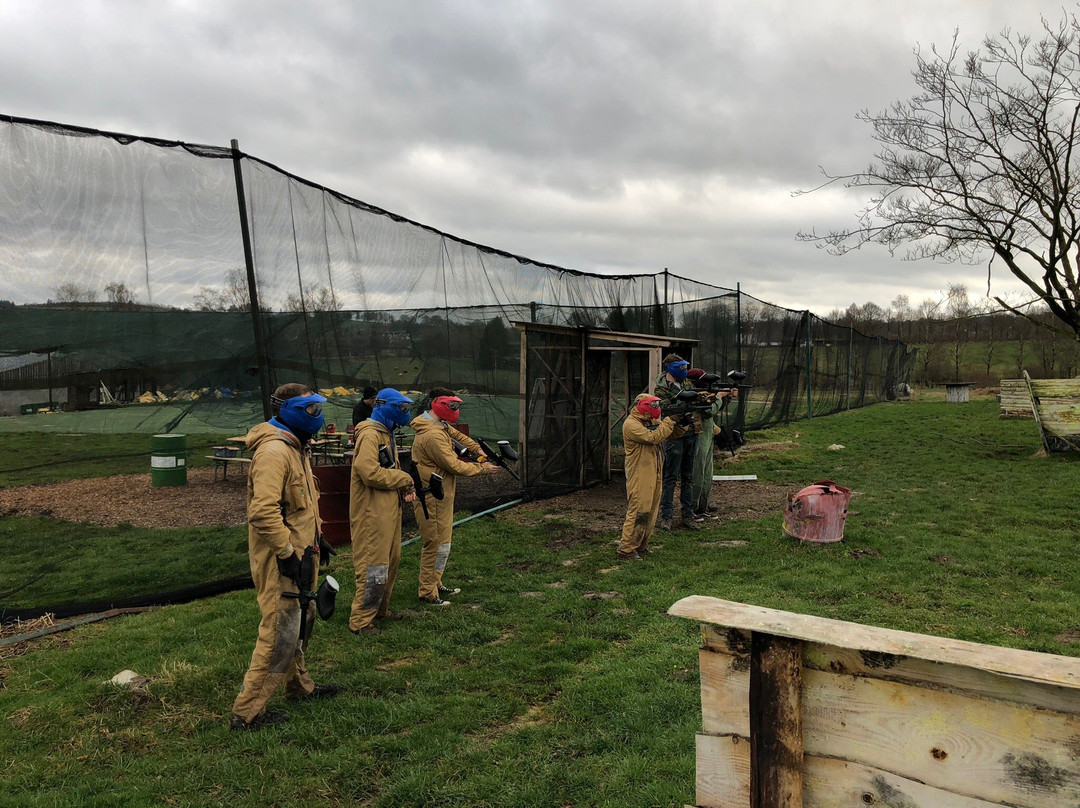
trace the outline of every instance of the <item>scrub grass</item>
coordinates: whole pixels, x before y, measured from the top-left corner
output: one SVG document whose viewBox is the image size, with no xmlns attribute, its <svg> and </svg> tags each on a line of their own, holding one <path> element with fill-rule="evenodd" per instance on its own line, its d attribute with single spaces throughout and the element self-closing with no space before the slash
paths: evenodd
<svg viewBox="0 0 1080 808">
<path fill-rule="evenodd" d="M 694 734 L 701 728 L 696 625 L 664 614 L 674 600 L 698 594 L 889 627 L 1034 650 L 1080 656 L 1080 579 L 1076 557 L 1075 491 L 1080 466 L 1069 456 L 1039 457 L 1038 431 L 1031 421 L 999 421 L 993 400 L 961 405 L 927 402 L 882 405 L 758 433 L 724 474 L 749 474 L 796 489 L 826 477 L 855 490 L 843 543 L 804 545 L 782 535 L 780 515 L 655 536 L 660 551 L 643 562 L 615 562 L 616 521 L 603 533 L 585 534 L 553 505 L 541 502 L 458 528 L 446 582 L 465 589 L 448 609 L 420 608 L 416 602 L 417 546 L 405 548 L 392 606 L 406 615 L 375 637 L 355 638 L 344 625 L 354 587 L 347 552 L 332 567 L 343 588 L 334 620 L 317 624 L 307 662 L 317 681 L 337 681 L 344 691 L 332 701 L 288 705 L 292 722 L 252 734 L 228 732 L 225 724 L 253 645 L 258 613 L 250 590 L 83 627 L 35 642 L 26 652 L 0 660 L 0 793 L 10 806 L 282 805 L 454 806 L 681 806 L 694 800 Z M 152 677 L 142 690 L 121 690 L 104 682 L 124 668 Z M 719 547 L 719 540 L 746 540 L 746 546 Z"/>
</svg>

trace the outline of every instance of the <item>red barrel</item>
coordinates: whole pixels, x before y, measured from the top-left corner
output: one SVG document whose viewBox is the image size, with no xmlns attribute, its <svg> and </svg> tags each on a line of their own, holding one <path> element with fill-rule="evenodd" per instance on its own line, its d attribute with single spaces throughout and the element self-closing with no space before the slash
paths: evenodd
<svg viewBox="0 0 1080 808">
<path fill-rule="evenodd" d="M 322 522 L 323 535 L 332 546 L 337 547 L 351 543 L 349 513 L 351 465 L 321 465 L 312 467 L 312 471 L 318 482 L 319 488 L 319 512 Z"/>
<path fill-rule="evenodd" d="M 822 543 L 840 542 L 843 538 L 843 532 L 851 490 L 827 480 L 818 482 L 804 488 L 794 495 L 789 495 L 783 518 L 783 529 L 786 534 L 805 542 Z"/>
</svg>

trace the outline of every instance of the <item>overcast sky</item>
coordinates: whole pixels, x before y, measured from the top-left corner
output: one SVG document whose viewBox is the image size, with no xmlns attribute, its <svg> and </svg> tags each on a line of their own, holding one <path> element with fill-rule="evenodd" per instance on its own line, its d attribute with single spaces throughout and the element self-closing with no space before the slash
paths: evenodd
<svg viewBox="0 0 1080 808">
<path fill-rule="evenodd" d="M 1039 34 L 1039 13 L 1058 20 L 1063 4 L 1036 0 L 913 0 L 853 3 L 836 0 L 653 0 L 519 0 L 515 2 L 367 0 L 286 3 L 269 0 L 85 0 L 0 0 L 0 113 L 222 147 L 236 137 L 242 150 L 314 182 L 463 238 L 544 262 L 587 271 L 629 273 L 662 270 L 743 291 L 767 301 L 820 314 L 870 300 L 885 307 L 900 293 L 917 302 L 941 295 L 949 283 L 966 283 L 975 301 L 986 292 L 986 267 L 904 261 L 875 246 L 838 258 L 795 239 L 797 231 L 851 225 L 861 198 L 836 189 L 793 198 L 791 191 L 819 184 L 819 166 L 840 174 L 864 168 L 874 153 L 867 126 L 853 117 L 862 109 L 876 111 L 913 92 L 914 48 L 949 45 L 955 28 L 967 47 L 1004 27 Z M 995 268 L 993 293 L 1015 293 L 1017 286 Z"/>
</svg>

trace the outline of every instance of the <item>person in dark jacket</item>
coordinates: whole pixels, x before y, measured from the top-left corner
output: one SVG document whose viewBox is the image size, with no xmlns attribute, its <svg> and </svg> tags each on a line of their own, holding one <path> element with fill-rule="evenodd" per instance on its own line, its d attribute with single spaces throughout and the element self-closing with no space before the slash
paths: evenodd
<svg viewBox="0 0 1080 808">
<path fill-rule="evenodd" d="M 377 390 L 373 387 L 369 386 L 364 388 L 362 395 L 362 400 L 357 403 L 353 409 L 352 416 L 352 422 L 355 427 L 371 416 L 377 395 Z"/>
</svg>

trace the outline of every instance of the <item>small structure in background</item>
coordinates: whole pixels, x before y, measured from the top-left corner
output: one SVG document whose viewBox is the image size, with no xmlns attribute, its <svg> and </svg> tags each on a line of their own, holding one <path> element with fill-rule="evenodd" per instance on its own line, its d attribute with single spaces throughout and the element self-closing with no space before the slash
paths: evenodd
<svg viewBox="0 0 1080 808">
<path fill-rule="evenodd" d="M 786 534 L 801 541 L 815 543 L 833 543 L 843 540 L 843 532 L 851 490 L 838 485 L 828 479 L 807 486 L 794 495 L 789 495 L 783 518 L 783 529 Z"/>
<path fill-rule="evenodd" d="M 946 391 L 946 399 L 947 403 L 968 403 L 970 399 L 970 389 L 973 383 L 963 382 L 954 382 L 950 383 L 945 383 Z"/>
<path fill-rule="evenodd" d="M 1044 449 L 1048 452 L 1063 452 L 1080 449 L 1080 379 L 1047 379 L 1033 380 L 1025 370 L 1024 379 L 1032 405 L 1032 411 L 1036 422 L 1039 426 Z"/>
</svg>

